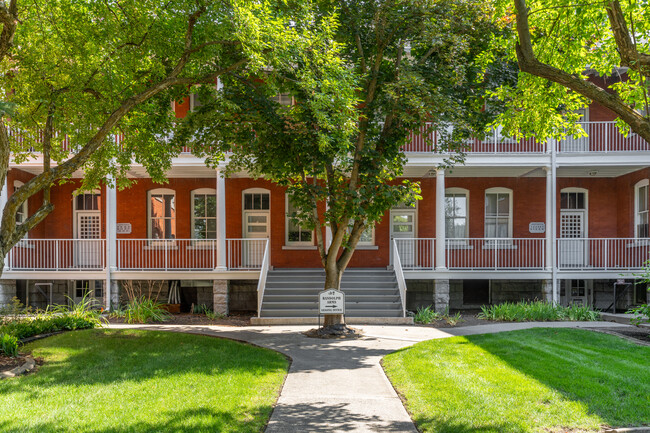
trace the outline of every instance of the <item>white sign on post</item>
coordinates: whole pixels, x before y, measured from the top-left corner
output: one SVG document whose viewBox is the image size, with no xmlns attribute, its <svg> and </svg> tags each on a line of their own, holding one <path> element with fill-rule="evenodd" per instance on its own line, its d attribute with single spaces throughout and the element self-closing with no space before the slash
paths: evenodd
<svg viewBox="0 0 650 433">
<path fill-rule="evenodd" d="M 334 289 L 330 289 L 320 292 L 319 293 L 319 314 L 345 314 L 345 294 L 341 291 Z"/>
</svg>

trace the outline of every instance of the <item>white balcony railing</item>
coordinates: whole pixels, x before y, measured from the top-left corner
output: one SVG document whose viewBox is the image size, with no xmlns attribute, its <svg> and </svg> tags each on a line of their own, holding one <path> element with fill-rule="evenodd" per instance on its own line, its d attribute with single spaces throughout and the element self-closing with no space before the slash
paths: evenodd
<svg viewBox="0 0 650 433">
<path fill-rule="evenodd" d="M 571 136 L 559 141 L 556 150 L 560 153 L 588 153 L 627 152 L 650 151 L 650 144 L 636 134 L 630 133 L 627 137 L 620 133 L 615 122 L 611 121 L 578 122 L 586 133 L 586 137 L 575 137 Z M 495 128 L 486 135 L 482 140 L 470 139 L 464 143 L 464 152 L 472 154 L 541 154 L 548 153 L 550 149 L 546 142 L 541 142 L 533 138 L 520 139 L 504 136 L 499 128 Z M 439 134 L 428 125 L 411 134 L 409 143 L 404 146 L 404 151 L 411 153 L 431 153 L 437 148 L 440 139 Z"/>
<path fill-rule="evenodd" d="M 7 270 L 18 271 L 88 271 L 104 269 L 106 264 L 105 255 L 105 239 L 23 239 L 11 249 L 7 257 Z"/>
<path fill-rule="evenodd" d="M 616 152 L 627 152 L 650 151 L 650 144 L 635 133 L 629 133 L 627 137 L 621 134 L 615 123 L 610 121 L 596 121 L 594 122 L 577 122 L 588 135 L 585 137 L 575 137 L 571 136 L 559 141 L 557 151 L 561 153 Z"/>
<path fill-rule="evenodd" d="M 451 270 L 543 270 L 545 266 L 545 238 L 456 238 L 446 240 L 446 265 Z"/>
<path fill-rule="evenodd" d="M 265 251 L 268 239 L 262 238 L 260 239 L 227 239 L 227 266 L 228 270 L 242 270 L 261 269 L 264 263 Z"/>
<path fill-rule="evenodd" d="M 650 239 L 624 238 L 602 238 L 598 239 L 580 238 L 564 238 L 557 240 L 557 267 L 561 270 L 626 270 L 639 271 L 643 269 L 646 261 L 650 259 Z"/>
</svg>

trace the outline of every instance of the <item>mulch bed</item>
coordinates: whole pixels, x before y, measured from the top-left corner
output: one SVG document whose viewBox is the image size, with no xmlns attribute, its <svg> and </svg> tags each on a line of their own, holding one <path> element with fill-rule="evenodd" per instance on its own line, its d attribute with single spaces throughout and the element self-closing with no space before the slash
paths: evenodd
<svg viewBox="0 0 650 433">
<path fill-rule="evenodd" d="M 610 334 L 619 336 L 627 339 L 639 344 L 650 346 L 650 330 L 646 328 L 640 328 L 629 326 L 630 327 L 622 328 L 618 327 L 612 328 L 602 328 L 593 329 L 591 330 L 603 332 Z"/>
<path fill-rule="evenodd" d="M 11 370 L 24 364 L 25 360 L 24 358 L 19 356 L 14 358 L 5 356 L 0 354 L 0 372 L 3 372 Z"/>
<path fill-rule="evenodd" d="M 238 327 L 251 325 L 250 324 L 251 313 L 233 313 L 227 317 L 220 319 L 211 320 L 206 316 L 202 314 L 196 314 L 183 313 L 179 314 L 172 314 L 170 319 L 165 322 L 165 324 L 184 325 L 208 325 L 231 326 Z M 124 320 L 115 318 L 110 318 L 108 323 L 117 324 L 124 323 Z"/>
</svg>

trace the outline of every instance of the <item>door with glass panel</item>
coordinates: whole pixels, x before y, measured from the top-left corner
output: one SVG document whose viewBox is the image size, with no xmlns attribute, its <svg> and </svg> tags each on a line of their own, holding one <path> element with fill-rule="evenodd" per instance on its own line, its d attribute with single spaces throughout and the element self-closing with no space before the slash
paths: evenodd
<svg viewBox="0 0 650 433">
<path fill-rule="evenodd" d="M 244 238 L 252 240 L 250 241 L 244 241 L 242 248 L 242 263 L 243 267 L 256 268 L 261 266 L 263 259 L 265 242 L 255 240 L 268 239 L 270 232 L 269 228 L 270 212 L 270 193 L 245 193 L 243 207 L 243 220 Z"/>
<path fill-rule="evenodd" d="M 75 238 L 79 240 L 75 242 L 74 255 L 74 263 L 75 267 L 86 268 L 101 268 L 103 255 L 101 237 L 100 195 L 96 193 L 86 193 L 75 196 Z M 66 250 L 61 252 L 63 255 L 62 260 L 65 260 Z"/>
<path fill-rule="evenodd" d="M 570 268 L 579 268 L 587 265 L 587 239 L 585 239 L 587 210 L 586 205 L 586 194 L 583 192 L 561 192 L 560 230 L 559 261 L 561 267 Z"/>
<path fill-rule="evenodd" d="M 417 262 L 418 246 L 415 239 L 416 235 L 416 210 L 412 208 L 395 208 L 391 210 L 391 239 L 396 239 L 397 249 L 402 267 L 409 268 L 420 266 Z M 391 247 L 391 254 L 394 252 Z"/>
</svg>

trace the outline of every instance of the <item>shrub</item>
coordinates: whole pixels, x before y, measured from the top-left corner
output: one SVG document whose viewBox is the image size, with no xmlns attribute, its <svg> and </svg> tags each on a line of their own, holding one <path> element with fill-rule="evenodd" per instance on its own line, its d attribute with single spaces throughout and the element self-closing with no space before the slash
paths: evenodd
<svg viewBox="0 0 650 433">
<path fill-rule="evenodd" d="M 650 304 L 644 304 L 631 309 L 630 308 L 629 312 L 635 315 L 631 320 L 632 324 L 639 325 L 643 323 L 650 323 Z"/>
<path fill-rule="evenodd" d="M 482 319 L 519 322 L 528 321 L 558 321 L 562 320 L 577 321 L 594 321 L 599 319 L 600 315 L 589 307 L 576 305 L 565 307 L 542 301 L 523 301 L 518 303 L 505 302 L 500 304 L 488 306 L 482 306 L 478 317 Z"/>
<path fill-rule="evenodd" d="M 18 353 L 18 347 L 19 343 L 18 338 L 12 335 L 8 334 L 0 334 L 0 352 L 2 352 L 6 355 L 12 357 L 16 357 Z"/>
<path fill-rule="evenodd" d="M 125 322 L 130 324 L 135 323 L 160 322 L 164 322 L 170 318 L 170 314 L 164 309 L 163 304 L 151 299 L 149 299 L 144 296 L 140 296 L 135 298 L 128 303 L 124 309 L 117 310 L 113 313 L 114 317 L 119 317 L 123 318 Z"/>
<path fill-rule="evenodd" d="M 439 319 L 440 314 L 434 311 L 430 306 L 425 306 L 427 307 L 422 307 L 418 309 L 414 317 L 415 323 L 424 324 L 428 324 L 434 321 Z"/>
<path fill-rule="evenodd" d="M 224 314 L 215 312 L 204 304 L 199 304 L 201 305 L 195 305 L 192 312 L 195 314 L 204 314 L 208 319 L 213 320 L 224 318 L 225 316 Z"/>
</svg>

